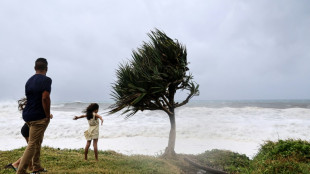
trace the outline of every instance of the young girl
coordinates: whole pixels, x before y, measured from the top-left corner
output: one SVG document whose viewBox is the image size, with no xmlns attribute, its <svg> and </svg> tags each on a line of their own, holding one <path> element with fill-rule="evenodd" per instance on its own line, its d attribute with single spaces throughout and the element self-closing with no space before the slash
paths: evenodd
<svg viewBox="0 0 310 174">
<path fill-rule="evenodd" d="M 84 135 L 87 141 L 84 152 L 85 160 L 87 160 L 88 150 L 91 144 L 92 139 L 93 140 L 93 144 L 95 156 L 95 157 L 98 162 L 98 151 L 97 146 L 99 134 L 99 118 L 101 121 L 101 126 L 103 122 L 103 120 L 101 116 L 97 114 L 99 109 L 99 105 L 96 103 L 92 103 L 82 112 L 87 114 L 86 115 L 76 116 L 74 117 L 74 121 L 75 120 L 86 117 L 88 121 L 89 125 L 89 129 L 84 132 Z"/>
</svg>

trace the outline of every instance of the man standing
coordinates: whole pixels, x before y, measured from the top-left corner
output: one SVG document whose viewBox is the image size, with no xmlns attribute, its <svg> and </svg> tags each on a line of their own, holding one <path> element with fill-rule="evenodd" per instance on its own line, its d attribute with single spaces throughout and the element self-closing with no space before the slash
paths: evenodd
<svg viewBox="0 0 310 174">
<path fill-rule="evenodd" d="M 50 113 L 50 96 L 52 80 L 48 77 L 46 75 L 48 68 L 48 61 L 44 58 L 38 58 L 35 62 L 35 68 L 36 74 L 31 77 L 27 82 L 25 86 L 25 91 L 27 99 L 27 104 L 23 111 L 23 118 L 25 122 L 29 125 L 29 141 L 26 149 L 25 150 L 19 166 L 17 172 L 19 174 L 25 174 L 27 169 L 29 165 L 33 167 L 28 170 L 37 171 L 44 171 L 45 169 L 41 166 L 40 161 L 40 153 L 42 141 L 43 141 L 44 133 L 49 123 L 52 116 Z"/>
</svg>

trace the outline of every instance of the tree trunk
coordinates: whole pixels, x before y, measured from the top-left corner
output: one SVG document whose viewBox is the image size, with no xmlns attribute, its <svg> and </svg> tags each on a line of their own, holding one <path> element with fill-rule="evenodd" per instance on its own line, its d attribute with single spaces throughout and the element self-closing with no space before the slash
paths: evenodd
<svg viewBox="0 0 310 174">
<path fill-rule="evenodd" d="M 175 158 L 176 156 L 176 154 L 174 150 L 175 149 L 176 133 L 176 124 L 175 119 L 174 96 L 176 91 L 176 87 L 174 85 L 170 85 L 168 91 L 169 89 L 169 95 L 168 99 L 171 106 L 170 105 L 169 110 L 171 114 L 167 114 L 169 115 L 170 123 L 171 127 L 169 135 L 168 147 L 166 147 L 165 152 L 163 155 L 164 158 Z"/>
<path fill-rule="evenodd" d="M 169 116 L 171 127 L 169 135 L 168 147 L 166 147 L 165 152 L 163 155 L 164 158 L 173 158 L 177 155 L 176 154 L 174 150 L 175 149 L 176 133 L 176 126 L 175 117 L 174 108 L 169 110 L 174 114 L 169 115 Z"/>
</svg>

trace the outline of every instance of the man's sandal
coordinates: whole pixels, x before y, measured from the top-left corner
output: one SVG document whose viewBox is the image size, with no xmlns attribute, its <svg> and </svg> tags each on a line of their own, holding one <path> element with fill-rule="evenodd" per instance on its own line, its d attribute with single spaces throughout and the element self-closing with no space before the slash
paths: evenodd
<svg viewBox="0 0 310 174">
<path fill-rule="evenodd" d="M 32 172 L 32 173 L 36 173 L 37 171 L 37 173 L 44 172 L 48 172 L 47 169 L 43 168 L 38 170 Z"/>
<path fill-rule="evenodd" d="M 28 174 L 40 174 L 40 172 L 38 171 L 34 171 L 30 173 Z"/>
</svg>

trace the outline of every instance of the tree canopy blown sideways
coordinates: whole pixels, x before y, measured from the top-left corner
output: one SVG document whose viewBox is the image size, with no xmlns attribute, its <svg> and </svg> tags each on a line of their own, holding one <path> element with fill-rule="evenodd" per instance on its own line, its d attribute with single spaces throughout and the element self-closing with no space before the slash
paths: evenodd
<svg viewBox="0 0 310 174">
<path fill-rule="evenodd" d="M 151 40 L 150 42 L 143 42 L 142 46 L 132 52 L 132 59 L 129 63 L 121 64 L 116 72 L 117 76 L 117 81 L 112 84 L 112 96 L 115 102 L 110 108 L 109 114 L 112 114 L 122 110 L 122 114 L 126 114 L 126 118 L 133 116 L 136 112 L 146 110 L 162 110 L 168 114 L 171 125 L 168 146 L 163 156 L 169 157 L 174 155 L 175 140 L 176 136 L 175 123 L 175 114 L 174 109 L 184 105 L 194 96 L 199 95 L 199 85 L 193 81 L 193 76 L 188 72 L 187 52 L 185 46 L 170 38 L 163 32 L 155 28 L 155 31 L 151 31 L 148 35 Z M 175 95 L 177 90 L 188 90 L 189 92 L 187 97 L 181 102 L 175 102 Z"/>
</svg>

